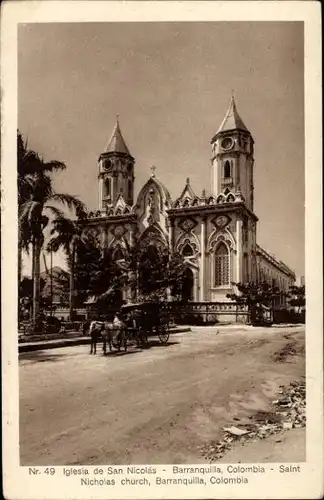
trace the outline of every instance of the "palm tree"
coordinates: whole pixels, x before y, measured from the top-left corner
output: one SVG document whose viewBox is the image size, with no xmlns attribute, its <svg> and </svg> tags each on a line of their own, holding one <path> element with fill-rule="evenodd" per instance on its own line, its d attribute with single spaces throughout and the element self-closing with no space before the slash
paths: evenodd
<svg viewBox="0 0 324 500">
<path fill-rule="evenodd" d="M 27 152 L 21 163 L 21 170 L 18 174 L 19 189 L 18 190 L 19 212 L 19 230 L 20 240 L 26 248 L 32 247 L 32 266 L 33 288 L 33 324 L 35 325 L 39 314 L 40 304 L 40 256 L 44 241 L 44 231 L 50 221 L 49 214 L 54 215 L 54 217 L 64 217 L 64 213 L 55 204 L 60 204 L 76 211 L 77 215 L 85 210 L 82 202 L 73 196 L 66 194 L 56 193 L 53 188 L 51 176 L 49 174 L 59 170 L 64 170 L 66 167 L 64 163 L 57 161 L 46 162 L 36 152 L 28 152 L 25 146 Z M 18 156 L 20 153 L 21 144 L 18 149 Z"/>
<path fill-rule="evenodd" d="M 22 206 L 28 201 L 33 199 L 33 193 L 36 181 L 38 177 L 57 171 L 63 170 L 66 168 L 65 164 L 59 161 L 52 161 L 46 162 L 40 157 L 38 153 L 33 150 L 28 149 L 28 142 L 24 140 L 22 135 L 18 130 L 17 135 L 17 162 L 18 206 L 19 229 L 18 236 L 18 284 L 21 280 L 22 258 L 22 251 L 28 253 L 30 245 L 32 241 L 32 236 L 30 228 L 26 220 L 21 219 Z"/>
<path fill-rule="evenodd" d="M 82 228 L 80 221 L 87 216 L 86 211 L 80 209 L 78 213 L 78 220 L 74 220 L 65 216 L 57 214 L 56 218 L 52 222 L 52 228 L 50 233 L 52 237 L 47 246 L 47 250 L 56 252 L 61 248 L 63 249 L 66 255 L 69 272 L 69 318 L 71 322 L 74 315 L 74 294 L 75 264 L 77 252 L 82 246 L 84 242 Z"/>
</svg>

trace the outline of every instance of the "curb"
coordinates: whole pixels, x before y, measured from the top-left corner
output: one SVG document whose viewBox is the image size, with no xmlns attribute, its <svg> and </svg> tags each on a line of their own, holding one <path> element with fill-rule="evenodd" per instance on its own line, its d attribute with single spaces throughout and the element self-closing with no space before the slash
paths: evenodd
<svg viewBox="0 0 324 500">
<path fill-rule="evenodd" d="M 54 340 L 34 342 L 27 343 L 29 342 L 19 344 L 18 349 L 19 353 L 35 351 L 40 350 L 51 349 L 65 347 L 69 347 L 79 345 L 86 345 L 91 343 L 91 340 L 89 336 L 85 337 L 79 337 L 71 339 L 61 339 Z M 192 328 L 186 327 L 183 328 L 171 329 L 170 333 L 173 334 L 190 332 Z"/>
</svg>

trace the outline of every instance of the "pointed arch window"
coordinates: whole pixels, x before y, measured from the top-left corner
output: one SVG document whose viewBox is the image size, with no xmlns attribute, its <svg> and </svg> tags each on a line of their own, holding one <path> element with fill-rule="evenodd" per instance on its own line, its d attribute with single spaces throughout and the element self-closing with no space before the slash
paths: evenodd
<svg viewBox="0 0 324 500">
<path fill-rule="evenodd" d="M 188 243 L 186 243 L 183 249 L 182 254 L 185 257 L 189 257 L 193 255 L 193 250 L 190 244 Z"/>
<path fill-rule="evenodd" d="M 104 197 L 107 198 L 111 198 L 111 178 L 109 177 L 105 179 L 104 184 Z"/>
<path fill-rule="evenodd" d="M 131 179 L 129 179 L 128 182 L 128 198 L 131 199 L 132 199 L 132 190 L 133 184 Z"/>
<path fill-rule="evenodd" d="M 229 269 L 229 252 L 227 247 L 222 241 L 217 247 L 215 251 L 215 257 L 214 255 L 215 263 L 215 272 L 214 276 L 215 276 L 214 282 L 215 286 L 229 285 L 230 276 Z"/>
<path fill-rule="evenodd" d="M 123 260 L 125 258 L 124 253 L 120 247 L 118 246 L 115 250 L 113 254 L 113 257 L 115 261 Z"/>
<path fill-rule="evenodd" d="M 224 164 L 224 178 L 227 179 L 231 177 L 231 165 L 229 161 L 227 159 Z"/>
</svg>

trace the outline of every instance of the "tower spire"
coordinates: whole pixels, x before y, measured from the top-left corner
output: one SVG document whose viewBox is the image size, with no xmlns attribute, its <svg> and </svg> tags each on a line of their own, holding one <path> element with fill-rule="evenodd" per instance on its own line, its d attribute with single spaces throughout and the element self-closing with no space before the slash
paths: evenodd
<svg viewBox="0 0 324 500">
<path fill-rule="evenodd" d="M 102 211 L 108 202 L 114 205 L 117 201 L 119 195 L 121 192 L 125 201 L 129 206 L 133 205 L 134 193 L 134 166 L 135 160 L 130 153 L 122 135 L 119 122 L 119 114 L 117 114 L 115 125 L 107 146 L 99 158 L 99 209 Z"/>
<path fill-rule="evenodd" d="M 116 118 L 116 123 L 112 134 L 105 151 L 107 153 L 123 153 L 129 155 L 130 155 L 130 153 L 125 142 L 120 129 L 119 120 L 119 116 L 117 113 Z"/>
<path fill-rule="evenodd" d="M 216 134 L 216 135 L 222 132 L 226 132 L 227 131 L 240 129 L 241 130 L 248 131 L 248 130 L 238 113 L 236 106 L 233 88 L 230 103 L 228 109 L 222 122 Z"/>
</svg>

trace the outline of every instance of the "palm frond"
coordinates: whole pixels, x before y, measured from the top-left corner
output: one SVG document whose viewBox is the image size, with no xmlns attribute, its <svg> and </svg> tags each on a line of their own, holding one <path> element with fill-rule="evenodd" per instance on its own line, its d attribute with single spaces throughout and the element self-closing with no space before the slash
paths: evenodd
<svg viewBox="0 0 324 500">
<path fill-rule="evenodd" d="M 44 207 L 47 209 L 55 216 L 54 222 L 57 220 L 65 219 L 65 213 L 60 209 L 59 208 L 52 205 L 48 205 L 48 204 Z"/>
<path fill-rule="evenodd" d="M 31 223 L 31 221 L 35 218 L 35 214 L 39 212 L 41 209 L 40 203 L 37 201 L 33 200 L 29 200 L 22 204 L 19 208 L 19 224 Z"/>
<path fill-rule="evenodd" d="M 64 193 L 53 193 L 51 197 L 51 200 L 56 201 L 66 206 L 70 209 L 74 209 L 77 215 L 80 214 L 85 213 L 86 209 L 84 203 L 76 197 L 72 195 Z"/>
<path fill-rule="evenodd" d="M 62 171 L 66 169 L 67 168 L 65 163 L 57 160 L 53 160 L 48 162 L 44 162 L 42 159 L 42 167 L 44 172 L 51 172 Z"/>
</svg>

